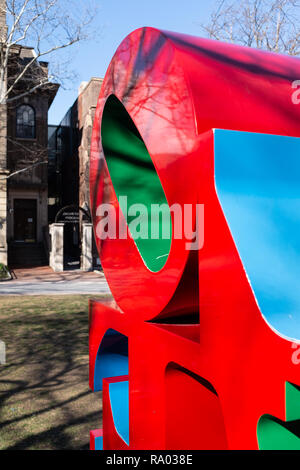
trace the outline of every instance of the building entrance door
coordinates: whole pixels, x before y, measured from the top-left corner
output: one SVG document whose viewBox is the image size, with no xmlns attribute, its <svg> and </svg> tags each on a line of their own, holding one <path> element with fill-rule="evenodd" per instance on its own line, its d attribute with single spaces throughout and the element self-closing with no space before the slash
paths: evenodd
<svg viewBox="0 0 300 470">
<path fill-rule="evenodd" d="M 65 223 L 64 228 L 64 269 L 68 270 L 69 269 L 80 269 L 80 262 L 81 248 L 79 230 L 79 222 L 74 222 L 72 223 Z"/>
<path fill-rule="evenodd" d="M 20 242 L 36 243 L 37 219 L 37 203 L 36 199 L 14 199 L 14 241 Z"/>
</svg>

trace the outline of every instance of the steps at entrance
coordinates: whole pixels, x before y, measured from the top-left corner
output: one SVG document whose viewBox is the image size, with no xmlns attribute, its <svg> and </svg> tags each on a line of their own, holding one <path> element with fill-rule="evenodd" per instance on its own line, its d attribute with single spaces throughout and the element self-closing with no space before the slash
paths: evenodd
<svg viewBox="0 0 300 470">
<path fill-rule="evenodd" d="M 10 268 L 14 268 L 42 266 L 48 265 L 48 261 L 43 244 L 41 243 L 14 243 L 9 243 L 8 252 L 8 265 Z"/>
</svg>

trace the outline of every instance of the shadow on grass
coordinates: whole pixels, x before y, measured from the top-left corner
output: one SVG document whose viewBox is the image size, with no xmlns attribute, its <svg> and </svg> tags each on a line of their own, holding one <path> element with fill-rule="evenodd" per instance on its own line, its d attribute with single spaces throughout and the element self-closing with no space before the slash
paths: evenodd
<svg viewBox="0 0 300 470">
<path fill-rule="evenodd" d="M 49 297 L 2 297 L 0 309 L 0 334 L 7 347 L 7 366 L 0 366 L 0 449 L 87 449 L 89 445 L 89 430 L 101 427 L 101 393 L 91 393 L 88 388 L 88 296 L 54 296 Z"/>
</svg>

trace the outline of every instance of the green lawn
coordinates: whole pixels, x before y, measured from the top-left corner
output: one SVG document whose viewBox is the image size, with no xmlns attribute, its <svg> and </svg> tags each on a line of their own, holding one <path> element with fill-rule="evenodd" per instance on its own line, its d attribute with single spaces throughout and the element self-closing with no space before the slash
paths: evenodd
<svg viewBox="0 0 300 470">
<path fill-rule="evenodd" d="M 7 350 L 6 359 L 8 364 L 0 367 L 0 449 L 89 449 L 89 430 L 101 427 L 101 392 L 91 393 L 88 387 L 88 300 L 90 296 L 78 295 L 76 296 L 28 296 L 20 297 L 0 296 L 0 339 L 5 341 Z"/>
</svg>

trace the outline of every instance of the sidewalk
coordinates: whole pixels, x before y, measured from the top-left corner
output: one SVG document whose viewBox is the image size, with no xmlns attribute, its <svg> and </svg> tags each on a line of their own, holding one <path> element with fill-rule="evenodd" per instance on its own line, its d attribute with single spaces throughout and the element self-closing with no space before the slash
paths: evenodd
<svg viewBox="0 0 300 470">
<path fill-rule="evenodd" d="M 44 267 L 21 269 L 15 269 L 14 272 L 17 278 L 10 281 L 0 282 L 0 295 L 53 295 L 88 294 L 111 294 L 103 273 L 99 272 L 83 272 L 78 270 L 55 273 L 49 266 Z"/>
</svg>

